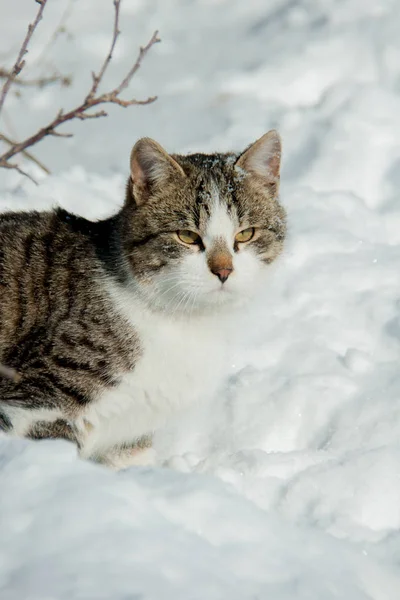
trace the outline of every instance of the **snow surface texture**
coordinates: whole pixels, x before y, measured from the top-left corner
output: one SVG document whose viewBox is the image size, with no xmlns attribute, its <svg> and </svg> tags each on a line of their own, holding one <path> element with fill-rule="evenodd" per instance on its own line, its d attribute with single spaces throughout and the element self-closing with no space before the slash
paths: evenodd
<svg viewBox="0 0 400 600">
<path fill-rule="evenodd" d="M 400 152 L 400 0 L 327 0 L 125 0 L 122 12 L 122 35 L 109 78 L 116 82 L 137 50 L 158 27 L 164 42 L 154 49 L 131 87 L 135 96 L 160 95 L 154 106 L 110 110 L 109 119 L 80 122 L 65 129 L 77 135 L 70 140 L 49 139 L 34 151 L 54 172 L 42 181 L 39 189 L 16 173 L 0 171 L 1 208 L 43 208 L 57 203 L 88 217 L 100 217 L 115 211 L 122 197 L 130 147 L 141 135 L 153 136 L 171 151 L 203 151 L 241 149 L 273 126 L 281 131 L 284 143 L 282 196 L 290 218 L 290 235 L 285 256 L 273 272 L 269 288 L 232 334 L 233 359 L 226 390 L 217 401 L 177 420 L 155 440 L 163 469 L 131 469 L 118 474 L 76 459 L 74 448 L 66 443 L 0 439 L 0 597 L 4 600 L 159 600 L 222 600 L 398 600 L 400 596 L 400 270 L 400 207 L 398 199 Z M 112 13 L 111 0 L 72 1 L 66 30 L 45 57 L 63 72 L 75 75 L 72 88 L 60 91 L 54 86 L 9 97 L 3 128 L 16 138 L 33 131 L 61 106 L 78 100 L 108 48 Z M 18 0 L 1 7 L 0 33 L 2 60 L 14 55 L 27 23 L 37 6 L 29 0 Z M 35 61 L 68 4 L 62 1 L 50 3 L 28 58 Z"/>
</svg>

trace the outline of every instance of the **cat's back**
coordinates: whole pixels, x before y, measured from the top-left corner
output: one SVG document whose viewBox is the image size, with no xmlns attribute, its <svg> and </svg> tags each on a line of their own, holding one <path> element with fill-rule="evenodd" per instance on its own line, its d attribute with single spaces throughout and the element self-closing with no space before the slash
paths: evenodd
<svg viewBox="0 0 400 600">
<path fill-rule="evenodd" d="M 40 213 L 36 212 L 12 212 L 0 214 L 0 307 L 1 311 L 0 328 L 0 341 L 3 345 L 8 342 L 10 337 L 16 334 L 21 327 L 24 314 L 30 307 L 29 297 L 40 306 L 39 282 L 43 282 L 46 270 L 45 265 L 49 258 L 51 251 L 51 236 L 53 216 L 50 212 Z"/>
<path fill-rule="evenodd" d="M 85 242 L 84 237 L 80 236 L 63 221 L 64 215 L 68 214 L 63 211 L 33 212 L 12 212 L 0 214 L 0 294 L 4 297 L 13 281 L 17 279 L 21 282 L 21 277 L 34 271 L 37 279 L 45 267 L 49 275 L 51 265 L 62 266 L 64 256 L 70 255 L 83 246 L 88 246 Z"/>
<path fill-rule="evenodd" d="M 69 221 L 73 216 L 60 210 L 45 212 L 11 212 L 0 215 L 0 349 L 11 344 L 15 344 L 34 329 L 41 327 L 50 327 L 52 323 L 62 320 L 70 320 L 74 310 L 87 305 L 96 288 L 88 283 L 100 275 L 100 268 L 90 236 L 70 225 Z"/>
<path fill-rule="evenodd" d="M 0 214 L 0 264 L 2 268 L 2 281 L 6 275 L 11 275 L 11 269 L 12 265 L 21 261 L 29 249 L 29 247 L 33 247 L 34 239 L 38 239 L 50 229 L 53 213 L 32 211 L 33 212 L 8 212 Z"/>
</svg>

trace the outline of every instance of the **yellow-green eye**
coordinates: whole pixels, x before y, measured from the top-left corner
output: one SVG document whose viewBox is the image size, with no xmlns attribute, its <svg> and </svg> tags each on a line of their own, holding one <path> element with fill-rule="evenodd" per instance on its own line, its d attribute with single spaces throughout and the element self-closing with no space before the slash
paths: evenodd
<svg viewBox="0 0 400 600">
<path fill-rule="evenodd" d="M 236 235 L 235 237 L 235 241 L 239 243 L 244 243 L 250 241 L 254 236 L 255 232 L 255 228 L 251 227 L 253 228 L 248 228 L 243 230 Z"/>
<path fill-rule="evenodd" d="M 198 244 L 201 240 L 200 236 L 196 233 L 192 231 L 188 230 L 178 230 L 177 233 L 179 239 L 183 242 L 187 244 Z"/>
</svg>

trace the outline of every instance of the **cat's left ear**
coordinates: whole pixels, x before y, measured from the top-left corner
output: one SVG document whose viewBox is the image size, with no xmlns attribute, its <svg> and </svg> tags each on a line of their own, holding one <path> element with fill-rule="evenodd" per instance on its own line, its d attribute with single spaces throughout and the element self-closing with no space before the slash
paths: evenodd
<svg viewBox="0 0 400 600">
<path fill-rule="evenodd" d="M 239 167 L 251 174 L 257 175 L 265 180 L 268 185 L 279 184 L 280 172 L 281 148 L 281 139 L 277 131 L 271 130 L 260 138 L 245 151 L 238 159 L 235 166 Z"/>
</svg>

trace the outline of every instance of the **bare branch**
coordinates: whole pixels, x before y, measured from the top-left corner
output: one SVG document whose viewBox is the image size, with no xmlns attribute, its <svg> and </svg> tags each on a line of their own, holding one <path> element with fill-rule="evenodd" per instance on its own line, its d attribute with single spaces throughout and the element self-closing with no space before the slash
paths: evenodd
<svg viewBox="0 0 400 600">
<path fill-rule="evenodd" d="M 38 185 L 38 182 L 29 174 L 23 170 L 16 164 L 11 163 L 6 161 L 3 161 L 0 157 L 0 167 L 8 169 L 12 169 L 17 171 L 22 175 L 26 176 L 29 179 L 36 185 Z"/>
<path fill-rule="evenodd" d="M 81 104 L 68 112 L 60 110 L 55 118 L 46 126 L 40 129 L 36 133 L 19 143 L 15 143 L 5 152 L 0 157 L 0 167 L 6 167 L 10 159 L 20 153 L 26 152 L 26 149 L 41 141 L 45 137 L 50 135 L 62 137 L 71 137 L 71 134 L 66 134 L 55 131 L 64 123 L 75 119 L 84 120 L 107 116 L 107 112 L 103 110 L 89 112 L 93 108 L 103 104 L 114 104 L 124 107 L 149 104 L 155 101 L 157 97 L 152 97 L 142 100 L 131 99 L 126 101 L 119 97 L 120 93 L 127 88 L 131 80 L 140 67 L 143 60 L 151 47 L 160 41 L 157 30 L 152 36 L 147 44 L 141 48 L 135 62 L 122 81 L 114 90 L 98 95 L 98 88 L 103 79 L 112 57 L 119 33 L 119 17 L 121 0 L 113 0 L 114 8 L 114 18 L 112 39 L 109 51 L 98 73 L 92 73 L 92 86 Z M 48 1 L 46 0 L 35 0 L 41 2 L 42 6 Z M 13 164 L 7 168 L 18 168 Z"/>
<path fill-rule="evenodd" d="M 122 82 L 114 91 L 115 95 L 118 96 L 129 84 L 131 80 L 140 67 L 143 60 L 146 55 L 152 46 L 157 43 L 161 41 L 158 37 L 158 31 L 156 30 L 153 34 L 147 45 L 143 47 L 140 47 L 139 54 L 135 63 L 126 76 Z M 140 103 L 146 104 L 153 101 L 157 98 L 152 98 L 145 101 L 141 101 Z"/>
<path fill-rule="evenodd" d="M 122 100 L 117 97 L 112 97 L 108 100 L 107 101 L 118 105 L 124 107 L 126 107 L 134 105 L 144 105 L 149 104 L 155 101 L 158 98 L 155 96 L 153 97 L 148 97 L 147 99 L 143 100 L 138 100 L 134 99 L 130 100 Z"/>
<path fill-rule="evenodd" d="M 22 153 L 26 158 L 33 162 L 43 170 L 46 174 L 50 174 L 51 172 L 43 163 L 32 154 L 26 150 L 22 151 Z M 4 134 L 0 132 L 0 141 L 4 141 L 5 142 L 10 146 L 14 146 L 17 142 L 14 141 Z M 67 134 L 58 134 L 61 135 L 69 135 Z"/>
<path fill-rule="evenodd" d="M 49 134 L 56 137 L 60 137 L 69 138 L 73 137 L 73 134 L 69 133 L 64 133 L 58 132 L 54 130 Z"/>
<path fill-rule="evenodd" d="M 92 73 L 93 82 L 92 87 L 87 96 L 85 100 L 89 100 L 95 97 L 99 85 L 111 60 L 113 51 L 115 47 L 117 39 L 120 33 L 119 28 L 119 22 L 120 0 L 113 0 L 114 5 L 115 9 L 114 16 L 114 20 L 113 35 L 111 44 L 109 52 L 105 59 L 103 64 L 98 74 Z"/>
<path fill-rule="evenodd" d="M 67 33 L 66 24 L 71 15 L 74 4 L 74 0 L 69 0 L 64 11 L 61 16 L 61 17 L 50 38 L 41 51 L 34 60 L 34 64 L 42 64 L 46 56 L 49 52 L 51 48 L 57 40 L 61 33 Z"/>
<path fill-rule="evenodd" d="M 41 88 L 56 82 L 60 82 L 60 86 L 67 87 L 71 85 L 72 79 L 70 76 L 52 75 L 53 76 L 33 79 L 15 79 L 14 81 L 15 85 L 26 87 L 36 87 Z M 3 68 L 0 68 L 0 79 L 4 79 L 13 78 L 12 72 L 8 71 Z"/>
<path fill-rule="evenodd" d="M 1 112 L 5 99 L 14 79 L 16 78 L 23 68 L 25 64 L 23 58 L 27 51 L 27 47 L 32 36 L 38 24 L 42 18 L 43 13 L 47 0 L 36 0 L 40 7 L 33 23 L 29 24 L 27 32 L 16 61 L 3 86 L 0 97 L 0 112 Z"/>
<path fill-rule="evenodd" d="M 109 116 L 107 112 L 103 110 L 94 113 L 90 113 L 78 112 L 76 115 L 77 118 L 81 120 L 96 118 L 105 116 Z"/>
</svg>

